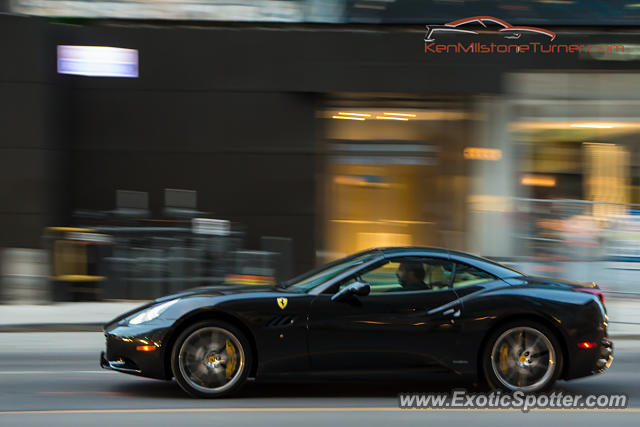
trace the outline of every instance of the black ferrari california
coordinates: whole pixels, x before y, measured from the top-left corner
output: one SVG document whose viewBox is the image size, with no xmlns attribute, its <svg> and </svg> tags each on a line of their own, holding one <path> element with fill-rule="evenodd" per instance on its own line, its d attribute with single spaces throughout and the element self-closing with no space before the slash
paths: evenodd
<svg viewBox="0 0 640 427">
<path fill-rule="evenodd" d="M 292 379 L 428 378 L 440 372 L 486 380 L 490 387 L 511 391 L 538 392 L 549 388 L 558 379 L 573 379 L 605 371 L 613 361 L 612 344 L 607 337 L 607 318 L 603 295 L 594 282 L 589 284 L 529 276 L 493 261 L 464 253 L 433 248 L 410 247 L 367 250 L 331 263 L 278 285 L 223 285 L 203 287 L 161 298 L 117 318 L 105 325 L 106 349 L 99 360 L 103 368 L 159 379 L 174 379 L 190 395 L 200 397 L 223 397 L 237 391 L 249 379 L 274 381 Z"/>
</svg>

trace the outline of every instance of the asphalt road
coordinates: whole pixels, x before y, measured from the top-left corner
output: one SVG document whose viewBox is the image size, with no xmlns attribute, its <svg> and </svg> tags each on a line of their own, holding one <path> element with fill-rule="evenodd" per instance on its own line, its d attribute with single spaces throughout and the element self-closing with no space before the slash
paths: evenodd
<svg viewBox="0 0 640 427">
<path fill-rule="evenodd" d="M 629 397 L 629 409 L 603 411 L 581 410 L 536 410 L 526 413 L 515 410 L 398 410 L 398 393 L 408 391 L 448 391 L 453 387 L 473 388 L 472 384 L 456 382 L 448 385 L 440 382 L 400 384 L 381 383 L 285 384 L 249 384 L 237 398 L 221 400 L 198 400 L 187 397 L 175 383 L 144 379 L 103 370 L 98 367 L 98 354 L 103 344 L 103 336 L 98 333 L 4 333 L 0 334 L 0 426 L 137 426 L 145 425 L 156 426 L 196 425 L 217 426 L 294 426 L 361 425 L 386 427 L 394 424 L 458 426 L 464 424 L 501 426 L 554 425 L 636 425 L 640 419 L 640 371 L 639 367 L 640 341 L 623 340 L 616 342 L 615 358 L 612 368 L 604 374 L 570 382 L 559 382 L 555 389 L 577 393 L 626 393 Z"/>
</svg>

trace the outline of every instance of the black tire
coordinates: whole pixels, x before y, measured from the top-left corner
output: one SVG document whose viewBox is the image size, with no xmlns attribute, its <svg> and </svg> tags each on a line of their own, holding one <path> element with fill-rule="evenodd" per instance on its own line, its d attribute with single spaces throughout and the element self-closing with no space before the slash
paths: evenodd
<svg viewBox="0 0 640 427">
<path fill-rule="evenodd" d="M 179 386 L 192 397 L 205 398 L 220 398 L 229 396 L 240 390 L 245 383 L 252 364 L 252 353 L 250 343 L 244 334 L 235 326 L 227 322 L 215 320 L 201 322 L 188 326 L 178 337 L 172 350 L 171 359 L 172 372 Z M 199 384 L 190 374 L 185 355 L 188 350 L 197 348 L 211 355 L 211 349 L 205 349 L 205 345 L 191 345 L 191 342 L 203 342 L 200 340 L 196 341 L 197 338 L 207 333 L 219 333 L 221 338 L 229 334 L 228 341 L 225 337 L 225 352 L 229 350 L 227 346 L 231 341 L 235 352 L 240 361 L 234 363 L 239 366 L 229 381 L 220 387 L 205 387 L 205 384 Z M 210 372 L 209 370 L 222 368 L 226 369 L 226 365 L 219 364 L 222 358 L 213 355 L 213 362 L 207 363 L 207 358 L 202 359 L 203 367 L 200 367 L 198 362 L 197 368 Z M 188 339 L 190 343 L 182 350 Z M 215 354 L 223 354 L 218 350 Z M 216 367 L 210 363 L 218 363 Z"/>
<path fill-rule="evenodd" d="M 522 320 L 506 323 L 494 331 L 486 342 L 481 355 L 481 364 L 485 379 L 491 388 L 512 392 L 520 390 L 529 393 L 543 392 L 551 388 L 559 377 L 563 369 L 563 357 L 561 345 L 556 335 L 547 327 L 535 321 Z M 518 351 L 512 351 L 507 347 L 505 359 L 503 352 L 498 353 L 499 357 L 495 357 L 497 350 L 503 350 L 502 342 L 506 342 L 507 338 L 519 332 L 523 339 L 529 334 L 539 339 L 547 350 L 548 356 L 544 356 L 545 351 L 539 351 L 530 358 L 528 354 L 520 352 L 517 360 Z M 538 378 L 537 374 L 531 378 L 530 385 L 525 382 L 514 384 L 508 379 L 504 371 L 518 372 L 524 372 L 523 376 L 530 375 L 528 372 L 538 372 L 537 366 L 535 371 L 531 368 L 535 356 L 542 354 L 541 366 L 545 373 Z M 513 346 L 514 349 L 527 346 Z M 540 336 L 535 335 L 536 331 Z"/>
</svg>

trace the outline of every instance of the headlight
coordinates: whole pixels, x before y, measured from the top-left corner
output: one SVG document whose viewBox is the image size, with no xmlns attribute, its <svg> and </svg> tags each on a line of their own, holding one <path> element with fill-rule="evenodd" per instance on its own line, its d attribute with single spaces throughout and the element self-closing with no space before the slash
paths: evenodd
<svg viewBox="0 0 640 427">
<path fill-rule="evenodd" d="M 129 324 L 135 325 L 147 322 L 152 320 L 156 318 L 169 307 L 178 301 L 180 299 L 174 299 L 148 308 L 137 314 L 129 320 Z"/>
</svg>

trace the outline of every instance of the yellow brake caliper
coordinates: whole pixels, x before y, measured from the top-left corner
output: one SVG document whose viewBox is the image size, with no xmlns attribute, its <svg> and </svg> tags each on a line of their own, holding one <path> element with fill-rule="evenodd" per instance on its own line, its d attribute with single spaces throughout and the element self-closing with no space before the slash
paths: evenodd
<svg viewBox="0 0 640 427">
<path fill-rule="evenodd" d="M 235 371 L 237 363 L 237 353 L 235 348 L 231 341 L 227 340 L 225 345 L 226 349 L 226 352 L 228 356 L 228 360 L 226 366 L 226 378 L 228 379 L 232 376 Z"/>
<path fill-rule="evenodd" d="M 507 343 L 503 343 L 500 349 L 500 369 L 504 375 L 506 373 L 508 369 L 507 363 L 508 355 L 508 348 L 506 344 Z"/>
</svg>

